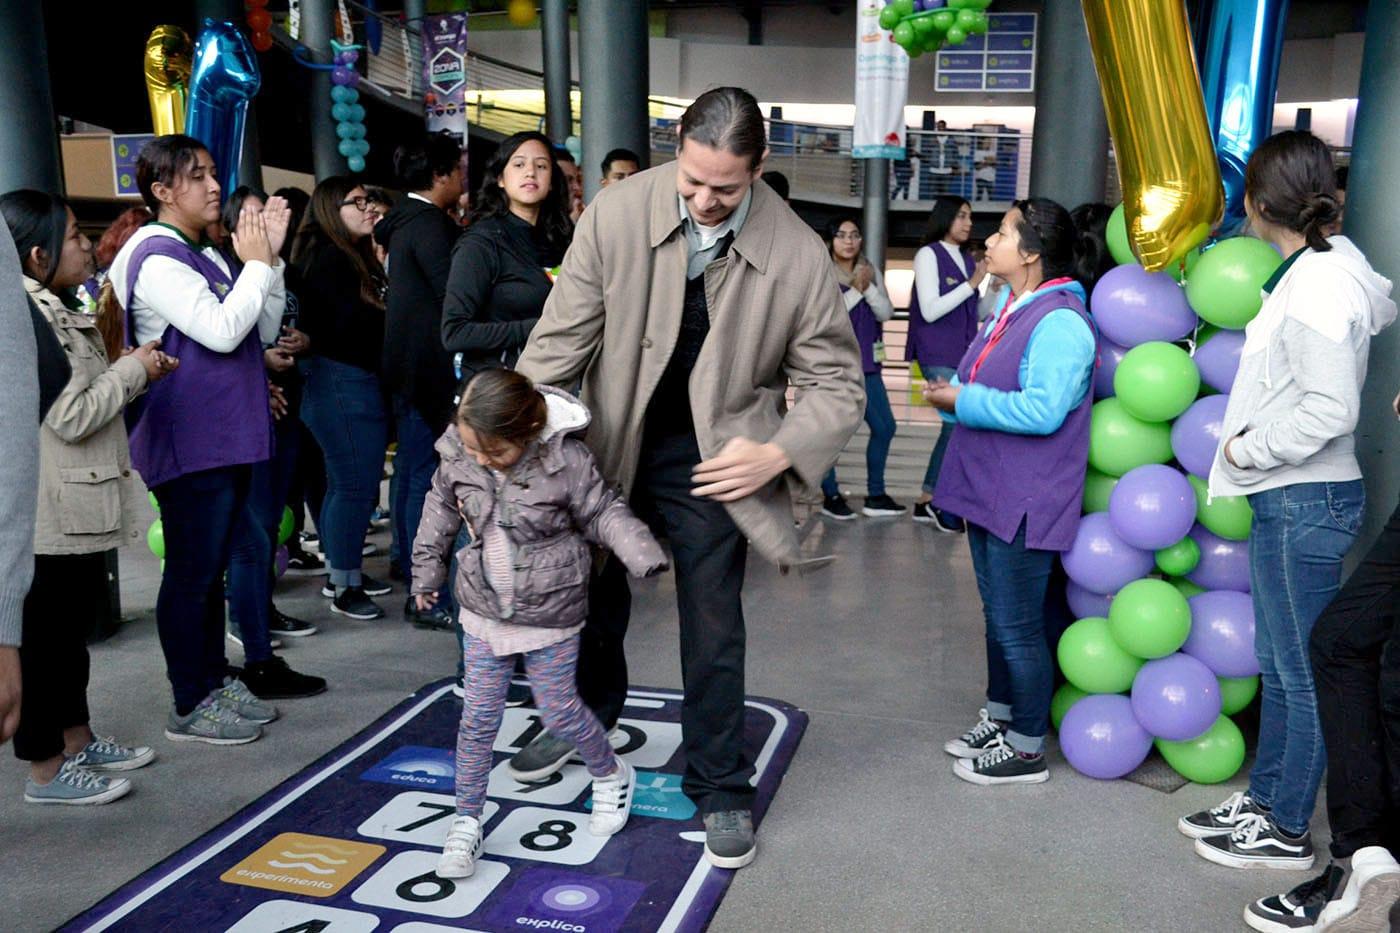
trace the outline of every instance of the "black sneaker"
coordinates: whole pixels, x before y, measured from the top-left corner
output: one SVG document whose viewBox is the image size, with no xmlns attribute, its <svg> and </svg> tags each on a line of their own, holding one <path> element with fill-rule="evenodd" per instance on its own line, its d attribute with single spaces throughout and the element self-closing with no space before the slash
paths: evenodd
<svg viewBox="0 0 1400 933">
<path fill-rule="evenodd" d="M 547 731 L 543 731 L 509 761 L 508 772 L 513 779 L 521 783 L 535 783 L 543 781 L 562 769 L 576 751 L 572 743 L 553 736 Z"/>
<path fill-rule="evenodd" d="M 1297 886 L 1286 894 L 1264 897 L 1249 904 L 1244 911 L 1244 919 L 1249 928 L 1266 933 L 1289 933 L 1293 931 L 1311 931 L 1319 915 L 1339 886 L 1343 875 L 1343 869 L 1332 862 L 1322 874 Z"/>
<path fill-rule="evenodd" d="M 843 496 L 838 495 L 831 497 L 824 497 L 822 509 L 822 514 L 832 519 L 840 521 L 847 521 L 855 519 L 856 515 Z"/>
<path fill-rule="evenodd" d="M 930 502 L 918 502 L 913 506 L 911 517 L 914 522 L 924 524 L 933 524 L 935 521 L 933 514 L 933 509 Z"/>
<path fill-rule="evenodd" d="M 533 701 L 532 691 L 527 683 L 512 681 L 508 688 L 506 700 L 506 707 L 518 707 L 531 705 Z"/>
<path fill-rule="evenodd" d="M 290 637 L 304 637 L 313 635 L 318 631 L 317 627 L 305 621 L 288 616 L 273 606 L 270 612 L 269 630 L 275 635 Z"/>
<path fill-rule="evenodd" d="M 868 517 L 889 517 L 902 516 L 907 509 L 887 495 L 880 496 L 867 496 L 861 513 Z"/>
<path fill-rule="evenodd" d="M 960 517 L 934 507 L 931 511 L 934 527 L 941 532 L 948 533 L 964 533 L 966 529 L 966 524 Z"/>
<path fill-rule="evenodd" d="M 990 718 L 986 709 L 979 710 L 980 719 L 977 724 L 958 738 L 945 742 L 944 751 L 959 759 L 974 759 L 984 755 L 990 746 L 1001 739 L 1005 730 L 1004 724 Z"/>
<path fill-rule="evenodd" d="M 301 549 L 289 550 L 286 576 L 310 576 L 321 575 L 327 572 L 324 562 L 316 556 Z"/>
<path fill-rule="evenodd" d="M 453 621 L 450 613 L 445 608 L 435 607 L 425 611 L 420 611 L 417 607 L 415 597 L 411 596 L 407 599 L 404 608 L 404 618 L 416 627 L 433 630 L 453 631 Z"/>
<path fill-rule="evenodd" d="M 1042 783 L 1049 780 L 1048 764 L 1043 753 L 1028 755 L 1018 752 L 998 736 L 989 746 L 985 753 L 974 759 L 959 759 L 954 762 L 954 775 L 966 781 L 980 785 L 1019 784 Z"/>
<path fill-rule="evenodd" d="M 339 596 L 334 596 L 331 607 L 331 612 L 359 620 L 371 620 L 381 618 L 384 614 L 383 610 L 372 600 L 368 596 L 365 590 L 359 587 L 346 588 Z"/>
<path fill-rule="evenodd" d="M 367 596 L 383 596 L 392 592 L 392 584 L 385 582 L 379 581 L 363 573 L 360 588 Z M 329 583 L 323 585 L 321 592 L 322 597 L 334 599 L 335 595 L 335 586 Z"/>
<path fill-rule="evenodd" d="M 319 545 L 320 541 L 319 534 L 315 532 L 303 531 L 298 536 L 299 541 L 303 549 L 319 550 Z"/>
<path fill-rule="evenodd" d="M 240 678 L 252 693 L 261 699 L 283 699 L 308 697 L 317 695 L 327 690 L 327 681 L 323 678 L 301 674 L 291 669 L 282 658 L 274 656 L 263 662 L 245 665 Z"/>
<path fill-rule="evenodd" d="M 1178 823 L 1178 828 L 1181 833 L 1192 838 L 1202 838 L 1230 834 L 1242 818 L 1265 812 L 1244 792 L 1235 792 L 1214 808 L 1203 810 L 1181 818 Z"/>
<path fill-rule="evenodd" d="M 702 818 L 706 830 L 705 855 L 708 861 L 717 867 L 729 869 L 737 869 L 749 865 L 756 857 L 757 847 L 751 812 L 747 810 L 726 810 L 707 814 Z"/>
<path fill-rule="evenodd" d="M 1227 835 L 1198 838 L 1195 843 L 1196 853 L 1211 862 L 1233 868 L 1272 868 L 1290 870 L 1307 870 L 1314 865 L 1314 852 L 1309 832 L 1295 838 L 1287 836 L 1272 822 L 1270 815 L 1255 813 L 1240 819 L 1233 831 Z"/>
<path fill-rule="evenodd" d="M 240 649 L 244 647 L 244 642 L 240 631 L 230 623 L 226 633 L 227 639 L 237 645 Z M 283 648 L 283 642 L 273 634 L 269 639 L 269 649 L 276 650 Z"/>
</svg>

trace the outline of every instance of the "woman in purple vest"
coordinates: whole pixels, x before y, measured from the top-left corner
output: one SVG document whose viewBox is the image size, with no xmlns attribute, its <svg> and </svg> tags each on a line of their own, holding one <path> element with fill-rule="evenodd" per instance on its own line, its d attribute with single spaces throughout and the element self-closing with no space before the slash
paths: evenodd
<svg viewBox="0 0 1400 933">
<path fill-rule="evenodd" d="M 272 428 L 261 341 L 276 342 L 285 300 L 283 266 L 277 256 L 287 231 L 288 211 L 283 200 L 272 197 L 261 213 L 243 212 L 232 240 L 244 269 L 234 278 L 224 258 L 202 236 L 220 214 L 220 189 L 213 160 L 201 142 L 187 136 L 168 135 L 146 144 L 137 160 L 137 184 L 156 220 L 135 232 L 115 258 L 109 279 L 127 314 L 126 344 L 139 346 L 160 338 L 162 350 L 180 359 L 180 367 L 146 394 L 130 436 L 132 461 L 160 504 L 166 561 L 156 608 L 158 629 L 175 698 L 165 733 L 170 740 L 228 744 L 252 742 L 278 713 L 259 701 L 240 680 L 226 679 L 224 580 L 238 523 L 254 520 L 246 505 L 252 466 L 272 456 Z"/>
<path fill-rule="evenodd" d="M 976 264 L 965 248 L 971 234 L 973 214 L 969 203 L 959 196 L 943 195 L 936 199 L 924 237 L 925 245 L 916 252 L 914 262 L 914 289 L 909 310 L 909 330 L 905 360 L 917 361 L 926 381 L 948 381 L 954 376 L 956 367 L 977 332 L 979 302 L 978 289 L 987 273 L 985 261 Z M 964 524 L 958 516 L 933 508 L 931 501 L 952 431 L 950 422 L 944 421 L 930 457 L 920 497 L 913 510 L 913 521 L 929 524 L 943 532 L 963 532 Z"/>
<path fill-rule="evenodd" d="M 884 479 L 889 449 L 897 428 L 881 373 L 883 358 L 882 323 L 890 319 L 893 309 L 879 272 L 864 258 L 861 250 L 863 240 L 858 221 L 852 217 L 840 217 L 828 223 L 825 236 L 846 307 L 861 350 L 867 399 L 864 418 L 871 432 L 866 448 L 867 492 L 863 512 L 867 517 L 903 515 L 904 507 L 886 495 Z M 838 520 L 850 520 L 856 516 L 841 494 L 834 466 L 823 480 L 823 514 Z"/>
<path fill-rule="evenodd" d="M 954 774 L 975 784 L 1040 783 L 1050 777 L 1042 750 L 1055 671 L 1046 633 L 1045 601 L 1057 553 L 1070 547 L 1075 537 L 1086 470 L 1096 342 L 1081 280 L 1090 275 L 1084 245 L 1067 210 L 1053 201 L 1038 198 L 1016 202 L 987 243 L 987 270 L 1007 283 L 997 314 L 982 328 L 960 362 L 953 382 L 932 383 L 924 394 L 940 410 L 954 414 L 956 421 L 933 499 L 935 507 L 964 517 L 987 628 L 988 686 L 986 706 L 977 725 L 944 747 L 955 758 Z"/>
</svg>

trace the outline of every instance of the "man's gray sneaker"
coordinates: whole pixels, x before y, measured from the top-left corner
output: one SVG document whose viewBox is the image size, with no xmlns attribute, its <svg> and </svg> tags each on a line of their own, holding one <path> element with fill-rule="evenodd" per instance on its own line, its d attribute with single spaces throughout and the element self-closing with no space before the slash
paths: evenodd
<svg viewBox="0 0 1400 933">
<path fill-rule="evenodd" d="M 57 775 L 48 784 L 40 784 L 30 779 L 26 781 L 24 796 L 26 802 L 42 804 L 85 805 L 103 804 L 127 795 L 131 788 L 130 781 L 124 778 L 108 778 L 87 770 L 83 753 L 79 754 L 64 761 Z"/>
<path fill-rule="evenodd" d="M 224 686 L 209 695 L 218 703 L 231 709 L 241 718 L 256 724 L 266 724 L 276 720 L 279 714 L 275 706 L 260 699 L 238 678 L 226 678 Z"/>
<path fill-rule="evenodd" d="M 751 811 L 745 810 L 727 810 L 707 814 L 703 820 L 706 831 L 705 854 L 709 862 L 719 868 L 736 869 L 749 865 L 756 856 L 756 840 Z"/>
<path fill-rule="evenodd" d="M 541 731 L 539 735 L 509 761 L 508 772 L 513 779 L 522 783 L 537 783 L 545 780 L 563 768 L 575 751 L 574 745 L 566 740 L 555 737 L 547 731 Z"/>
<path fill-rule="evenodd" d="M 126 747 L 119 744 L 112 738 L 94 734 L 93 740 L 79 753 L 84 757 L 83 767 L 91 771 L 100 772 L 133 770 L 143 767 L 155 759 L 155 750 L 145 746 Z"/>
<path fill-rule="evenodd" d="M 173 708 L 169 715 L 165 732 L 166 737 L 173 741 L 192 741 L 220 745 L 234 745 L 250 743 L 261 737 L 262 729 L 259 724 L 240 717 L 235 710 L 216 701 L 212 695 L 203 701 L 187 716 L 180 716 Z"/>
</svg>

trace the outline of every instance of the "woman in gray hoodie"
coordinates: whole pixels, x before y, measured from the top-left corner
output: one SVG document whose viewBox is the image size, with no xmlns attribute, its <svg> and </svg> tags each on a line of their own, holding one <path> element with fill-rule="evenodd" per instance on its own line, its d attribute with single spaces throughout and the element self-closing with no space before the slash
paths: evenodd
<svg viewBox="0 0 1400 933">
<path fill-rule="evenodd" d="M 1340 588 L 1343 559 L 1354 542 L 1363 518 L 1364 491 L 1353 441 L 1371 338 L 1397 317 L 1388 282 L 1347 238 L 1322 234 L 1341 215 L 1331 154 L 1323 142 L 1307 132 L 1291 131 L 1272 136 L 1253 153 L 1246 170 L 1246 209 L 1255 232 L 1287 258 L 1264 287 L 1263 309 L 1248 325 L 1240 366 L 1232 388 L 1209 485 L 1211 495 L 1247 495 L 1255 516 L 1249 543 L 1256 629 L 1255 647 L 1261 670 L 1262 707 L 1259 748 L 1248 791 L 1182 822 L 1193 827 L 1198 855 L 1227 866 L 1308 869 L 1315 860 L 1308 827 L 1326 763 L 1308 647 L 1314 622 Z"/>
</svg>

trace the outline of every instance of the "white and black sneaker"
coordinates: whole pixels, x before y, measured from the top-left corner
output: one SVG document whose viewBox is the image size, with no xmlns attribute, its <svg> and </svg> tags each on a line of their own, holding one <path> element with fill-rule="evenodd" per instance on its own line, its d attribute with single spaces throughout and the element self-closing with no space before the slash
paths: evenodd
<svg viewBox="0 0 1400 933">
<path fill-rule="evenodd" d="M 828 518 L 840 521 L 849 521 L 856 519 L 856 514 L 851 508 L 844 497 L 840 495 L 824 497 L 821 513 Z"/>
<path fill-rule="evenodd" d="M 1276 826 L 1268 814 L 1255 813 L 1240 819 L 1234 830 L 1227 835 L 1198 838 L 1194 845 L 1198 855 L 1217 864 L 1241 869 L 1268 868 L 1291 870 L 1307 870 L 1314 865 L 1314 852 L 1309 832 L 1299 837 L 1289 837 Z"/>
<path fill-rule="evenodd" d="M 1182 834 L 1194 839 L 1230 834 L 1238 824 L 1245 817 L 1266 812 L 1257 806 L 1245 792 L 1235 792 L 1214 808 L 1197 812 L 1181 818 L 1178 823 L 1178 829 Z"/>
<path fill-rule="evenodd" d="M 362 573 L 360 587 L 367 596 L 375 597 L 389 594 L 392 590 L 392 585 L 369 576 Z M 321 595 L 328 599 L 334 599 L 336 595 L 336 586 L 328 582 L 321 588 Z"/>
<path fill-rule="evenodd" d="M 868 517 L 892 517 L 901 516 L 907 511 L 905 507 L 897 502 L 887 495 L 867 496 L 861 513 Z"/>
<path fill-rule="evenodd" d="M 957 758 L 970 759 L 979 757 L 987 751 L 990 745 L 1004 734 L 1005 728 L 1004 724 L 990 718 L 987 710 L 983 709 L 979 711 L 980 720 L 977 724 L 959 737 L 945 743 L 944 751 Z"/>
<path fill-rule="evenodd" d="M 961 779 L 978 785 L 1021 784 L 1042 783 L 1049 780 L 1048 764 L 1043 753 L 1029 755 L 1018 752 L 1006 743 L 1003 736 L 998 735 L 985 753 L 974 759 L 959 759 L 954 762 L 954 774 Z"/>
<path fill-rule="evenodd" d="M 353 619 L 365 621 L 381 618 L 384 614 L 383 610 L 368 596 L 365 590 L 359 587 L 351 587 L 345 589 L 333 598 L 331 609 L 333 613 L 343 615 Z"/>
<path fill-rule="evenodd" d="M 1400 864 L 1385 847 L 1369 846 L 1354 851 L 1344 872 L 1345 878 L 1318 916 L 1315 928 L 1317 932 L 1328 931 L 1359 933 L 1395 930 L 1394 919 L 1400 919 Z"/>
<path fill-rule="evenodd" d="M 1315 922 L 1340 884 L 1343 874 L 1342 868 L 1331 862 L 1325 871 L 1317 877 L 1301 883 L 1285 894 L 1268 896 L 1250 903 L 1244 911 L 1244 920 L 1249 927 L 1262 933 L 1292 933 L 1296 931 L 1313 931 Z"/>
</svg>

